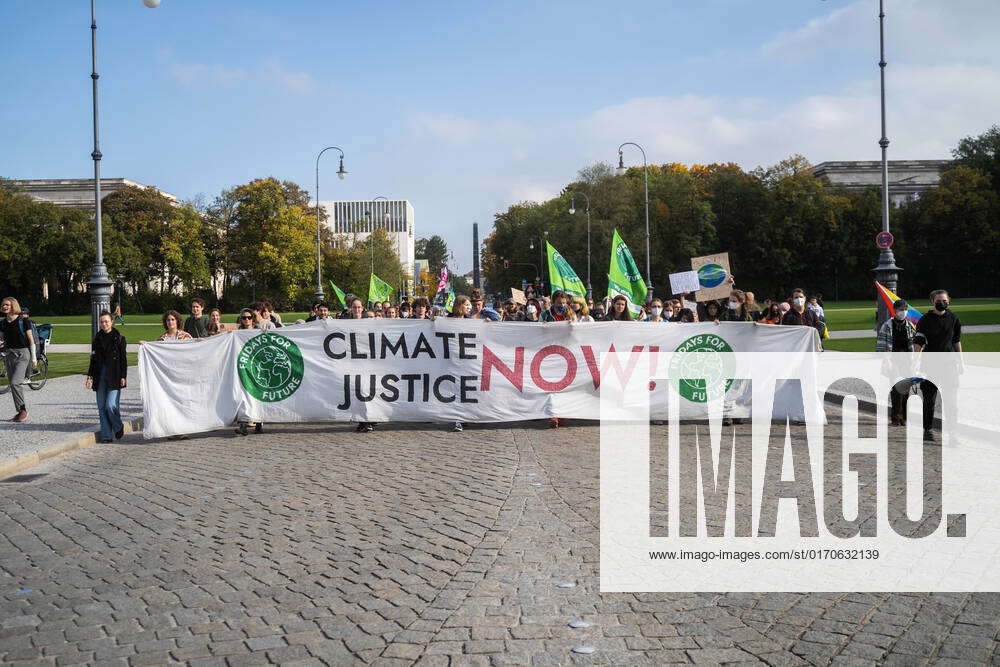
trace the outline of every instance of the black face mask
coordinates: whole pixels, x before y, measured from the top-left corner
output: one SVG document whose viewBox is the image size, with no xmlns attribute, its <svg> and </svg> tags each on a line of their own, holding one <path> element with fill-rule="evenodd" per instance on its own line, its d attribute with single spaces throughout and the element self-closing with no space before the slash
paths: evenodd
<svg viewBox="0 0 1000 667">
<path fill-rule="evenodd" d="M 949 306 L 949 302 L 947 301 L 937 300 L 934 305 L 936 310 L 940 312 L 943 312 L 947 310 Z"/>
</svg>

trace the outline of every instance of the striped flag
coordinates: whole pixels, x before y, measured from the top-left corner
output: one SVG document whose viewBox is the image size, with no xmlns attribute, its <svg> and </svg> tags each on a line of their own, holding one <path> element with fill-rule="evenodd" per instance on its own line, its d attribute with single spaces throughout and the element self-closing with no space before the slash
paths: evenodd
<svg viewBox="0 0 1000 667">
<path fill-rule="evenodd" d="M 893 303 L 901 298 L 877 281 L 874 281 L 877 292 L 887 307 L 890 314 L 894 312 Z M 910 305 L 907 310 L 906 319 L 915 325 L 922 315 L 918 310 Z"/>
</svg>

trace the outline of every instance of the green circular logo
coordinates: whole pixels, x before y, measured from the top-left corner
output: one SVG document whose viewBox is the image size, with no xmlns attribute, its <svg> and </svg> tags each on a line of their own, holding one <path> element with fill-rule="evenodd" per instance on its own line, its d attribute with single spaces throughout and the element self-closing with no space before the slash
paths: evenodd
<svg viewBox="0 0 1000 667">
<path fill-rule="evenodd" d="M 633 258 L 624 244 L 620 244 L 616 249 L 616 261 L 620 270 L 628 279 L 631 283 L 641 278 L 638 268 Z"/>
<path fill-rule="evenodd" d="M 248 393 L 258 400 L 266 402 L 278 402 L 291 396 L 302 384 L 304 365 L 302 355 L 297 345 L 286 337 L 275 333 L 265 332 L 248 340 L 243 346 L 238 356 L 238 370 L 241 383 Z"/>
<path fill-rule="evenodd" d="M 732 347 L 718 335 L 707 333 L 689 337 L 677 347 L 670 363 L 669 374 L 671 378 L 679 378 L 678 387 L 680 395 L 691 402 L 704 403 L 721 397 L 729 390 L 733 383 L 732 375 L 735 364 Z M 678 354 L 693 352 L 698 354 Z"/>
</svg>

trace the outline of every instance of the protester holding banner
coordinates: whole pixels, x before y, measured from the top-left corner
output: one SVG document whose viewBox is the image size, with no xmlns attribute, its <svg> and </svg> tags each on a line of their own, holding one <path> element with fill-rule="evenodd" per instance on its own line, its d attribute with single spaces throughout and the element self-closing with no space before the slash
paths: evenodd
<svg viewBox="0 0 1000 667">
<path fill-rule="evenodd" d="M 112 315 L 104 310 L 99 317 L 99 330 L 92 341 L 90 361 L 84 386 L 95 391 L 100 424 L 99 443 L 112 443 L 112 438 L 121 439 L 124 434 L 124 427 L 120 414 L 120 392 L 127 384 L 127 373 L 128 361 L 126 351 L 126 339 L 114 328 Z"/>
<path fill-rule="evenodd" d="M 341 319 L 360 319 L 370 317 L 364 310 L 364 305 L 360 297 L 352 296 L 347 298 L 347 310 L 341 315 Z"/>
<path fill-rule="evenodd" d="M 568 303 L 569 301 L 567 293 L 561 290 L 557 290 L 552 294 L 551 301 L 551 307 L 543 312 L 541 317 L 541 321 L 548 322 L 571 321 L 575 319 L 575 313 L 569 307 Z"/>
<path fill-rule="evenodd" d="M 528 322 L 538 322 L 542 311 L 541 302 L 535 298 L 529 298 L 525 307 L 525 316 L 523 321 Z"/>
<path fill-rule="evenodd" d="M 181 315 L 174 310 L 169 310 L 164 313 L 162 321 L 165 332 L 159 336 L 158 341 L 173 341 L 188 340 L 193 339 L 191 335 L 180 328 Z"/>
<path fill-rule="evenodd" d="M 748 309 L 746 293 L 735 288 L 730 294 L 727 301 L 727 306 L 721 317 L 721 321 L 740 322 L 750 322 L 754 321 L 750 311 Z"/>
<path fill-rule="evenodd" d="M 425 297 L 417 297 L 413 303 L 413 311 L 412 318 L 421 320 L 426 319 L 434 319 L 430 313 L 430 305 L 428 299 Z"/>
<path fill-rule="evenodd" d="M 590 309 L 582 296 L 573 295 L 570 299 L 570 307 L 574 314 L 574 320 L 577 322 L 595 322 L 594 318 L 590 314 Z"/>
<path fill-rule="evenodd" d="M 330 305 L 325 302 L 318 302 L 315 307 L 315 314 L 311 315 L 305 322 L 310 322 L 320 320 L 324 320 L 330 317 Z"/>
<path fill-rule="evenodd" d="M 525 318 L 524 313 L 519 308 L 517 303 L 512 299 L 507 299 L 504 303 L 501 312 L 501 321 L 506 322 L 523 322 Z"/>
<path fill-rule="evenodd" d="M 251 329 L 256 328 L 257 317 L 255 312 L 249 308 L 243 308 L 238 315 L 237 320 L 237 329 L 240 330 Z"/>
<path fill-rule="evenodd" d="M 471 298 L 472 308 L 470 315 L 471 319 L 479 319 L 492 322 L 500 320 L 499 315 L 494 311 L 485 307 L 485 301 L 481 291 L 477 288 L 473 290 Z"/>
<path fill-rule="evenodd" d="M 206 336 L 212 336 L 221 333 L 225 330 L 222 320 L 222 315 L 221 310 L 217 308 L 212 308 L 208 317 L 208 324 L 206 328 Z"/>
<path fill-rule="evenodd" d="M 754 293 L 746 290 L 745 295 L 745 306 L 753 321 L 759 321 L 761 318 L 761 311 L 755 299 Z"/>
<path fill-rule="evenodd" d="M 205 304 L 204 300 L 200 298 L 194 298 L 190 304 L 191 314 L 184 322 L 183 330 L 195 338 L 203 338 L 207 336 L 207 329 L 208 319 L 203 315 Z"/>
<path fill-rule="evenodd" d="M 643 321 L 648 322 L 666 322 L 669 320 L 663 316 L 664 312 L 664 309 L 662 300 L 658 298 L 653 298 L 650 303 L 649 314 Z"/>
<path fill-rule="evenodd" d="M 398 317 L 401 319 L 409 319 L 411 314 L 411 310 L 410 303 L 404 300 L 399 304 L 398 309 Z"/>
<path fill-rule="evenodd" d="M 631 322 L 633 319 L 629 311 L 629 301 L 623 294 L 617 294 L 612 300 L 611 305 L 611 309 L 606 318 L 609 321 L 626 321 Z"/>
<path fill-rule="evenodd" d="M 690 309 L 685 307 L 678 310 L 674 317 L 670 320 L 671 322 L 686 323 L 695 323 L 695 313 Z"/>
</svg>

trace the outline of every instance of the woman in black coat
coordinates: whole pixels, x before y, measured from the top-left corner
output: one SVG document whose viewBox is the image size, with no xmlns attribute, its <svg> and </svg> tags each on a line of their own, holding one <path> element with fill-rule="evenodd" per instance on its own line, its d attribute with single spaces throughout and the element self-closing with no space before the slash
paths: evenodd
<svg viewBox="0 0 1000 667">
<path fill-rule="evenodd" d="M 112 443 L 112 436 L 119 440 L 124 434 L 124 427 L 120 414 L 120 391 L 128 385 L 126 380 L 128 363 L 126 352 L 126 339 L 114 328 L 111 314 L 106 311 L 99 316 L 99 330 L 93 339 L 90 363 L 84 387 L 94 389 L 100 418 L 100 443 Z"/>
</svg>

